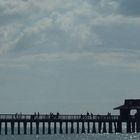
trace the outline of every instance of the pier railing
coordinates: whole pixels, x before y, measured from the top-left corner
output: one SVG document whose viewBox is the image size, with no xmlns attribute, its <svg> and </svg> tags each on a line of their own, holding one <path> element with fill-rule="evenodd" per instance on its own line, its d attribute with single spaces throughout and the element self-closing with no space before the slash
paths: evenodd
<svg viewBox="0 0 140 140">
<path fill-rule="evenodd" d="M 115 121 L 119 120 L 119 116 L 117 115 L 55 115 L 39 114 L 33 115 L 35 114 L 0 114 L 0 118 L 1 122 L 3 120 L 33 120 L 31 121 L 36 120 L 41 120 L 39 121 L 44 120 L 63 120 L 67 121 L 71 120 L 75 121 L 80 120 L 97 121 L 101 120 L 103 121 L 112 120 L 110 121 Z"/>
</svg>

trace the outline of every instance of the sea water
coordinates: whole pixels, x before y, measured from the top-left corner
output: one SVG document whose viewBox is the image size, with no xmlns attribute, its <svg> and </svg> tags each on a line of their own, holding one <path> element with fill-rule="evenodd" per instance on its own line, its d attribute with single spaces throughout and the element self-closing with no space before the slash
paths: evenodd
<svg viewBox="0 0 140 140">
<path fill-rule="evenodd" d="M 9 135 L 5 136 L 7 135 L 0 136 L 0 140 L 140 140 L 140 133 L 135 133 L 131 134 L 69 134 L 61 135 L 63 134 L 59 135 Z"/>
</svg>

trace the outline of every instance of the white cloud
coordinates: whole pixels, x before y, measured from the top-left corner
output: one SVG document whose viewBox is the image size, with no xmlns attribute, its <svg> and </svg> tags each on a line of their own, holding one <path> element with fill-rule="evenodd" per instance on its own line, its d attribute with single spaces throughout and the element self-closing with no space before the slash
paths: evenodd
<svg viewBox="0 0 140 140">
<path fill-rule="evenodd" d="M 0 47 L 0 54 L 4 54 L 5 53 L 10 49 L 11 49 L 11 46 L 9 46 L 5 44 L 1 44 Z"/>
<path fill-rule="evenodd" d="M 86 48 L 86 44 L 98 45 L 102 43 L 99 37 L 93 29 L 92 31 L 92 25 L 90 24 L 91 20 L 91 18 L 96 16 L 98 14 L 95 9 L 93 13 L 93 7 L 87 2 L 80 0 L 76 2 L 69 1 L 63 0 L 57 0 L 53 1 L 49 0 L 46 1 L 44 0 L 41 1 L 43 2 L 30 0 L 28 1 L 19 1 L 15 0 L 11 2 L 12 1 L 9 0 L 5 1 L 1 1 L 1 10 L 2 8 L 1 16 L 5 16 L 5 23 L 8 18 L 6 15 L 14 15 L 14 17 L 12 17 L 12 25 L 10 22 L 5 25 L 1 25 L 0 28 L 1 38 L 0 43 L 4 43 L 6 42 L 9 46 L 12 45 L 16 47 L 14 48 L 20 48 L 24 47 L 24 49 L 29 47 L 32 46 L 32 47 L 36 44 L 38 44 L 38 40 L 42 40 L 42 42 L 39 46 L 40 48 L 46 44 L 47 43 L 49 43 L 46 45 L 52 48 L 53 47 L 51 43 L 56 41 L 57 46 L 62 47 L 67 45 L 67 42 L 63 43 L 62 40 L 60 43 L 60 38 L 66 37 L 66 40 L 69 40 L 70 44 L 73 44 L 73 42 L 76 42 L 74 47 L 72 48 L 77 48 L 80 46 L 85 46 Z M 57 38 L 53 38 L 53 36 L 57 36 L 55 35 L 59 36 Z M 45 41 L 49 38 L 49 42 Z M 20 14 L 20 19 L 19 17 Z M 51 35 L 51 40 L 50 38 Z M 84 45 L 82 44 L 85 43 Z"/>
<path fill-rule="evenodd" d="M 13 0 L 11 3 L 11 0 L 2 0 L 0 3 L 1 16 L 5 16 L 5 23 L 8 18 L 6 15 L 15 15 L 11 22 L 6 22 L 8 23 L 0 26 L 0 44 L 3 44 L 3 46 L 12 46 L 10 47 L 1 47 L 0 51 L 2 55 L 3 50 L 7 51 L 13 49 L 16 53 L 20 52 L 25 51 L 32 54 L 33 49 L 28 48 L 34 48 L 34 51 L 37 53 L 43 52 L 48 53 L 48 52 L 53 53 L 49 50 L 53 50 L 53 52 L 63 52 L 66 50 L 80 52 L 81 50 L 86 51 L 95 51 L 91 48 L 96 48 L 100 46 L 108 47 L 103 44 L 101 36 L 98 30 L 102 30 L 98 27 L 104 28 L 107 27 L 109 28 L 111 24 L 115 29 L 115 26 L 123 24 L 124 25 L 128 24 L 131 25 L 136 26 L 140 24 L 140 17 L 128 17 L 117 14 L 117 10 L 119 3 L 115 1 L 111 0 L 89 1 L 91 0 L 85 1 L 81 0 L 75 1 L 69 0 L 71 1 L 63 0 L 41 0 L 41 2 L 37 0 L 26 0 L 28 1 L 20 0 Z M 111 44 L 112 46 L 115 44 Z"/>
<path fill-rule="evenodd" d="M 130 52 L 116 51 L 113 51 L 109 52 L 95 52 L 71 53 L 64 53 L 66 52 L 60 53 L 51 53 L 53 54 L 48 53 L 44 53 L 33 55 L 22 56 L 17 58 L 13 58 L 5 59 L 2 61 L 0 61 L 0 67 L 13 67 L 13 68 L 17 66 L 17 68 L 22 67 L 32 67 L 32 65 L 35 65 L 41 62 L 46 62 L 50 63 L 60 61 L 71 61 L 92 60 L 95 65 L 103 67 L 109 67 L 124 68 L 128 71 L 140 72 L 140 59 L 139 61 L 140 52 L 136 51 Z"/>
<path fill-rule="evenodd" d="M 140 17 L 133 17 L 129 18 L 131 17 L 127 17 L 120 15 L 110 15 L 106 16 L 100 16 L 96 18 L 92 21 L 92 24 L 95 26 L 104 26 L 115 25 L 113 26 L 120 24 L 120 25 L 123 24 L 138 25 L 140 25 Z"/>
</svg>

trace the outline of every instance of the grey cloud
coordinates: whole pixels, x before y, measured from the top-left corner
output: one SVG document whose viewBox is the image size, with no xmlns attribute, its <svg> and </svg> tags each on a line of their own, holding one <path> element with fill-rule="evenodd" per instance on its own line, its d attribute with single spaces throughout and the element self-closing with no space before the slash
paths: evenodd
<svg viewBox="0 0 140 140">
<path fill-rule="evenodd" d="M 140 16 L 140 0 L 119 0 L 120 5 L 118 9 L 118 12 L 127 16 Z"/>
<path fill-rule="evenodd" d="M 16 15 L 11 21 L 9 25 L 3 25 L 3 28 L 7 28 L 10 29 L 6 31 L 2 30 L 1 31 L 2 36 L 6 33 L 6 38 L 2 37 L 0 40 L 5 40 L 5 42 L 14 42 L 15 48 L 13 51 L 17 52 L 24 51 L 32 52 L 36 49 L 36 52 L 41 51 L 59 51 L 63 50 L 64 51 L 69 50 L 73 51 L 77 50 L 94 46 L 101 44 L 101 42 L 98 36 L 94 30 L 91 23 L 93 17 L 97 16 L 97 13 L 95 9 L 93 13 L 93 8 L 88 2 L 80 0 L 76 2 L 69 2 L 65 0 L 61 0 L 53 2 L 49 0 L 45 1 L 45 0 L 41 3 L 37 1 L 34 2 L 33 0 L 21 2 L 15 0 L 13 5 L 9 0 L 7 5 L 12 4 L 12 9 L 6 8 L 7 4 L 3 2 L 5 7 L 5 13 L 9 14 L 8 10 L 12 12 L 11 16 Z M 21 13 L 21 20 L 17 17 L 17 13 Z M 14 26 L 10 31 L 12 22 L 14 22 Z M 5 14 L 3 14 L 5 18 L 4 21 L 6 22 Z M 15 26 L 19 24 L 21 26 Z"/>
<path fill-rule="evenodd" d="M 140 21 L 139 19 L 135 20 L 129 18 L 122 16 L 116 14 L 116 10 L 120 8 L 124 4 L 125 0 L 120 1 L 120 7 L 119 4 L 119 0 L 117 2 L 114 0 L 79 0 L 75 1 L 59 0 L 42 0 L 42 2 L 35 0 L 13 0 L 11 3 L 11 0 L 2 0 L 0 2 L 1 6 L 0 21 L 0 43 L 9 46 L 13 46 L 12 52 L 19 53 L 19 52 L 24 53 L 52 52 L 71 51 L 69 52 L 80 51 L 94 51 L 94 49 L 100 46 L 104 46 L 104 48 L 119 47 L 132 48 L 125 43 L 123 44 L 127 38 L 127 36 L 124 36 L 128 34 L 132 24 L 136 30 L 139 25 Z M 136 39 L 129 39 L 127 44 L 132 44 L 134 48 L 138 48 L 136 46 L 138 41 L 137 37 Z M 121 41 L 122 37 L 123 28 L 127 23 L 130 24 L 126 30 L 123 34 L 123 41 Z M 135 36 L 139 35 L 137 30 Z M 128 42 L 134 42 L 132 43 Z"/>
</svg>

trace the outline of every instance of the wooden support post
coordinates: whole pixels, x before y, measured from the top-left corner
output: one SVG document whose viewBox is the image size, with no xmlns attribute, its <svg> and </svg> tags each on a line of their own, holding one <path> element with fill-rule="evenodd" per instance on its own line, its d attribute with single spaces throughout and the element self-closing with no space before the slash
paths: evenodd
<svg viewBox="0 0 140 140">
<path fill-rule="evenodd" d="M 136 132 L 140 132 L 140 121 L 137 121 L 136 124 Z"/>
<path fill-rule="evenodd" d="M 79 122 L 77 122 L 77 134 L 79 134 Z"/>
<path fill-rule="evenodd" d="M 131 133 L 131 122 L 129 121 L 127 121 L 127 133 Z"/>
<path fill-rule="evenodd" d="M 18 135 L 20 135 L 20 122 L 18 122 L 18 129 L 17 127 L 18 131 Z"/>
<path fill-rule="evenodd" d="M 48 125 L 48 134 L 51 134 L 51 122 L 49 120 Z"/>
<path fill-rule="evenodd" d="M 132 124 L 132 132 L 135 133 L 135 121 L 133 121 Z"/>
<path fill-rule="evenodd" d="M 54 134 L 57 134 L 57 124 L 58 123 L 54 122 Z"/>
<path fill-rule="evenodd" d="M 1 134 L 2 126 L 2 122 L 0 122 L 0 136 Z"/>
<path fill-rule="evenodd" d="M 12 121 L 11 124 L 11 135 L 14 135 L 14 121 Z"/>
<path fill-rule="evenodd" d="M 115 133 L 117 133 L 117 126 L 115 121 L 114 124 Z"/>
<path fill-rule="evenodd" d="M 122 123 L 123 122 L 119 121 L 117 123 L 117 131 L 118 133 L 122 133 Z"/>
<path fill-rule="evenodd" d="M 36 124 L 36 134 L 39 134 L 39 121 L 37 121 Z"/>
<path fill-rule="evenodd" d="M 85 129 L 84 122 L 82 122 L 82 133 L 85 133 Z"/>
<path fill-rule="evenodd" d="M 109 133 L 112 133 L 113 131 L 112 125 L 112 121 L 110 121 L 109 124 Z"/>
<path fill-rule="evenodd" d="M 45 122 L 43 120 L 42 125 L 42 133 L 44 136 L 45 132 Z"/>
<path fill-rule="evenodd" d="M 98 133 L 101 133 L 102 126 L 102 122 L 98 122 Z"/>
<path fill-rule="evenodd" d="M 71 134 L 74 133 L 74 122 L 71 122 Z"/>
<path fill-rule="evenodd" d="M 66 122 L 66 134 L 68 134 L 68 122 Z"/>
<path fill-rule="evenodd" d="M 103 122 L 103 133 L 107 133 L 106 126 L 106 122 Z"/>
<path fill-rule="evenodd" d="M 27 121 L 23 122 L 24 129 L 24 133 L 26 136 L 27 132 L 27 122 L 25 122 Z"/>
<path fill-rule="evenodd" d="M 32 124 L 33 122 L 31 120 L 30 125 L 30 134 L 33 134 L 33 125 Z"/>
<path fill-rule="evenodd" d="M 93 124 L 92 133 L 96 133 L 96 126 L 94 121 Z"/>
<path fill-rule="evenodd" d="M 5 123 L 5 135 L 7 135 L 8 134 L 7 123 L 6 121 Z"/>
<path fill-rule="evenodd" d="M 63 125 L 61 121 L 60 124 L 60 134 L 63 134 L 63 130 L 62 125 Z"/>
<path fill-rule="evenodd" d="M 90 133 L 90 122 L 87 122 L 87 128 L 88 126 L 87 133 Z"/>
</svg>

